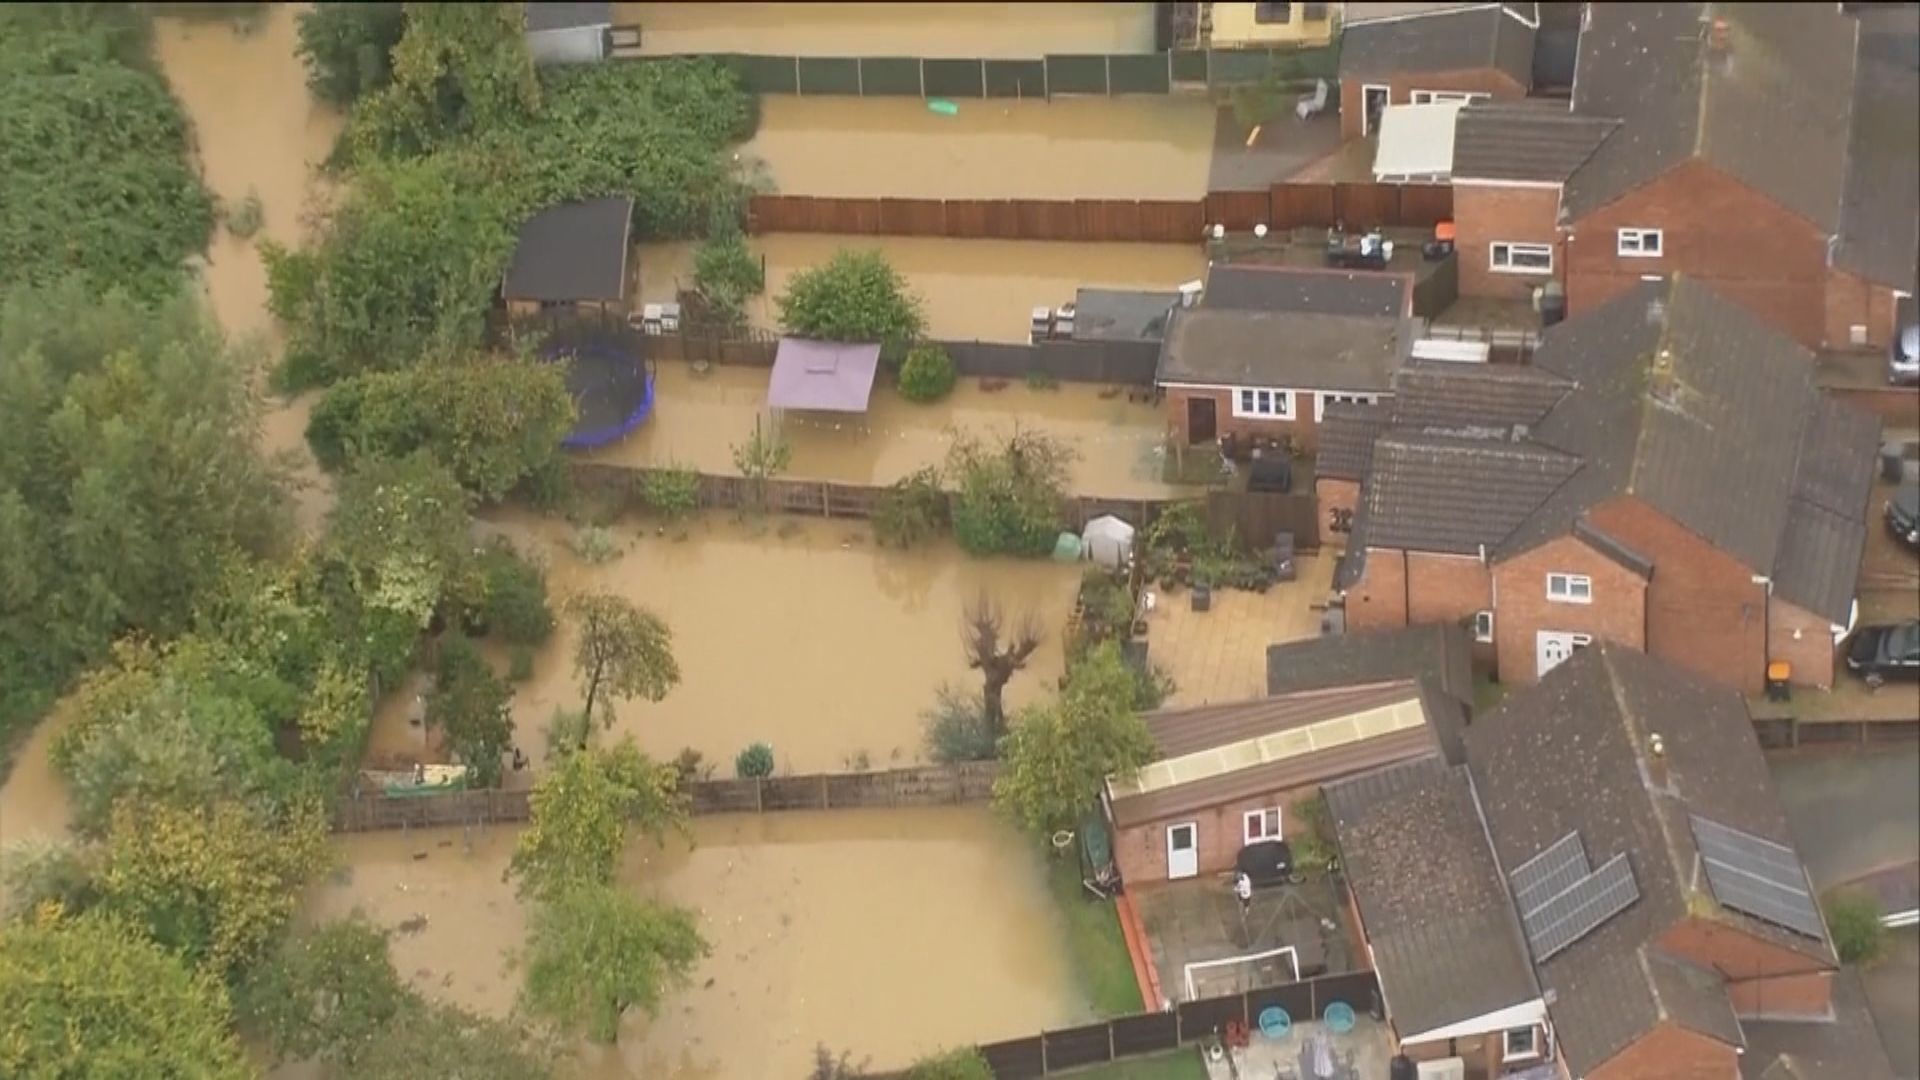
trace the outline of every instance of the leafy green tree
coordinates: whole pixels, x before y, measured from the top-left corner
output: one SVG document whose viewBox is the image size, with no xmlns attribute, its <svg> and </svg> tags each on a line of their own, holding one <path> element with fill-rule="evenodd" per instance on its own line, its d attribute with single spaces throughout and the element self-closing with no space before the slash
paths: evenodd
<svg viewBox="0 0 1920 1080">
<path fill-rule="evenodd" d="M 442 643 L 437 688 L 427 703 L 426 723 L 445 731 L 450 748 L 473 772 L 480 786 L 498 786 L 503 772 L 502 758 L 511 746 L 514 730 L 511 712 L 512 689 L 495 676 L 476 648 L 464 638 L 455 634 Z"/>
<path fill-rule="evenodd" d="M 0 1076 L 42 1078 L 193 1077 L 208 1080 L 243 1080 L 254 1075 L 229 1028 L 230 1013 L 225 989 L 214 974 L 197 972 L 145 938 L 134 925 L 99 916 L 60 917 L 55 909 L 37 917 L 0 926 Z"/>
<path fill-rule="evenodd" d="M 407 3 L 402 34 L 392 53 L 392 83 L 361 101 L 352 119 L 351 136 L 357 154 L 406 156 L 424 153 L 467 133 L 524 122 L 539 109 L 540 88 L 525 38 L 524 3 Z"/>
<path fill-rule="evenodd" d="M 684 828 L 687 809 L 678 788 L 678 772 L 672 765 L 651 761 L 628 738 L 609 750 L 579 749 L 565 755 L 537 781 L 531 796 L 532 813 L 529 826 L 521 832 L 511 864 L 523 887 L 537 896 L 550 897 L 581 883 L 604 884 L 611 882 L 631 824 L 658 842 L 668 831 Z"/>
<path fill-rule="evenodd" d="M 307 9 L 298 16 L 298 53 L 308 69 L 308 86 L 317 99 L 343 109 L 364 95 L 384 88 L 392 79 L 392 54 L 406 27 L 402 3 L 336 2 L 329 0 Z"/>
<path fill-rule="evenodd" d="M 953 361 L 944 349 L 932 343 L 923 343 L 914 346 L 908 351 L 899 375 L 899 387 L 901 394 L 909 400 L 922 403 L 934 402 L 948 395 L 956 385 L 957 377 Z"/>
<path fill-rule="evenodd" d="M 481 555 L 481 572 L 484 576 L 486 600 L 481 613 L 489 633 L 498 635 L 509 644 L 530 646 L 541 644 L 549 638 L 556 622 L 549 604 L 545 573 L 541 565 L 519 555 L 504 538 L 497 538 Z"/>
<path fill-rule="evenodd" d="M 589 883 L 570 887 L 535 909 L 529 925 L 523 998 L 527 1010 L 564 1030 L 578 1031 L 601 1043 L 616 1042 L 621 1018 L 634 1007 L 654 1016 L 667 991 L 687 983 L 694 965 L 710 952 L 690 912 L 637 899 L 609 885 Z"/>
<path fill-rule="evenodd" d="M 713 214 L 707 234 L 695 251 L 694 286 L 705 306 L 707 317 L 722 326 L 737 328 L 746 323 L 745 300 L 765 289 L 763 266 L 749 250 L 737 216 L 732 207 L 721 207 Z"/>
<path fill-rule="evenodd" d="M 350 1071 L 342 1070 L 335 1073 L 339 1080 L 421 1080 L 426 1077 L 466 1080 L 552 1080 L 555 1074 L 552 1064 L 563 1056 L 562 1050 L 519 1025 L 473 1014 L 454 1006 L 428 1003 L 411 997 L 401 1016 L 383 1028 L 380 1035 L 354 1063 Z"/>
<path fill-rule="evenodd" d="M 575 655 L 575 673 L 585 683 L 585 713 L 591 720 L 597 703 L 603 705 L 604 723 L 612 723 L 610 699 L 629 700 L 638 697 L 657 703 L 680 681 L 680 671 L 671 650 L 671 631 L 659 617 L 612 593 L 575 595 L 566 605 L 566 612 L 577 621 L 579 629 Z M 610 701 L 600 700 L 603 691 Z"/>
<path fill-rule="evenodd" d="M 373 612 L 383 614 L 416 632 L 425 629 L 444 600 L 457 606 L 474 606 L 482 593 L 470 540 L 469 498 L 450 472 L 424 452 L 401 459 L 369 459 L 344 478 L 329 523 L 327 543 L 349 575 L 353 591 Z"/>
<path fill-rule="evenodd" d="M 785 293 L 777 298 L 784 333 L 818 340 L 883 343 L 883 353 L 897 359 L 923 332 L 925 323 L 919 300 L 909 291 L 905 280 L 878 251 L 840 250 L 824 265 L 795 273 Z"/>
<path fill-rule="evenodd" d="M 1846 964 L 1869 965 L 1878 959 L 1885 947 L 1886 931 L 1881 919 L 1883 914 L 1880 904 L 1872 895 L 1853 890 L 1836 890 L 1824 898 L 1828 927 L 1840 960 Z"/>
<path fill-rule="evenodd" d="M 775 757 L 772 746 L 764 742 L 755 742 L 743 749 L 736 757 L 735 765 L 737 778 L 746 779 L 757 779 L 769 777 L 773 774 L 775 767 Z"/>
<path fill-rule="evenodd" d="M 1041 834 L 1072 826 L 1097 800 L 1106 777 L 1129 774 L 1153 759 L 1154 747 L 1144 723 L 1133 708 L 1136 680 L 1114 642 L 1106 642 L 1091 650 L 1069 675 L 1067 685 L 1056 702 L 1026 709 L 1016 719 L 1000 746 L 1004 767 L 994 786 L 994 804 L 1025 827 Z"/>
<path fill-rule="evenodd" d="M 1057 538 L 1073 450 L 1042 433 L 1017 429 L 1004 443 L 991 446 L 963 436 L 950 447 L 947 473 L 957 485 L 951 511 L 955 536 L 964 550 L 976 555 L 1001 554 L 1040 556 L 1050 553 Z"/>
<path fill-rule="evenodd" d="M 236 993 L 236 1010 L 243 1029 L 261 1037 L 280 1061 L 316 1059 L 342 1067 L 354 1066 L 408 1007 L 410 993 L 391 964 L 386 933 L 359 916 L 322 925 L 290 936 L 279 948 L 247 972 Z"/>
</svg>

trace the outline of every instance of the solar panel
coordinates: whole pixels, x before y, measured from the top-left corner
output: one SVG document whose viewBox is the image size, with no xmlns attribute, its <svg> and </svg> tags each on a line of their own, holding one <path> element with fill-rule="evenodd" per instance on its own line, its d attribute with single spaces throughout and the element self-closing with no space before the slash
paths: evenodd
<svg viewBox="0 0 1920 1080">
<path fill-rule="evenodd" d="M 1693 831 L 1714 896 L 1722 905 L 1819 941 L 1824 939 L 1824 926 L 1810 892 L 1804 867 L 1790 848 L 1698 816 L 1691 816 Z"/>
<path fill-rule="evenodd" d="M 1523 915 L 1536 909 L 1543 903 L 1570 887 L 1590 872 L 1590 867 L 1577 831 L 1571 832 L 1513 870 L 1509 875 L 1516 905 Z"/>
<path fill-rule="evenodd" d="M 1541 905 L 1533 913 L 1523 917 L 1523 925 L 1536 962 L 1543 963 L 1587 934 L 1638 899 L 1638 888 L 1624 852 L 1615 856 L 1599 869 Z"/>
</svg>

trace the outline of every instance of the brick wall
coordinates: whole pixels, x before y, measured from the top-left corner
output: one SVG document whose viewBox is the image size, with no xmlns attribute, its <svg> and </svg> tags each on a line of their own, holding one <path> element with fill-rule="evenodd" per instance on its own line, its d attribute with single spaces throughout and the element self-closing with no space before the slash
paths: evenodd
<svg viewBox="0 0 1920 1080">
<path fill-rule="evenodd" d="M 1602 530 L 1654 561 L 1656 569 L 1646 592 L 1646 651 L 1711 680 L 1749 694 L 1758 694 L 1764 686 L 1767 599 L 1765 586 L 1752 583 L 1752 570 L 1635 498 L 1623 496 L 1590 509 L 1589 516 Z"/>
<path fill-rule="evenodd" d="M 1663 1021 L 1646 1035 L 1586 1074 L 1585 1080 L 1736 1080 L 1739 1075 L 1739 1057 L 1734 1047 Z"/>
<path fill-rule="evenodd" d="M 1675 955 L 1722 974 L 1728 981 L 1728 992 L 1739 1015 L 1792 1015 L 1825 1016 L 1831 1008 L 1830 982 L 1831 968 L 1801 953 L 1764 940 L 1738 927 L 1694 916 L 1675 925 L 1659 938 L 1660 947 Z"/>
<path fill-rule="evenodd" d="M 1823 1019 L 1830 1014 L 1832 1006 L 1832 975 L 1829 971 L 1805 974 L 1728 982 L 1727 992 L 1735 1013 L 1744 1018 L 1767 1018 L 1787 1016 Z"/>
<path fill-rule="evenodd" d="M 1390 105 L 1410 104 L 1412 90 L 1467 91 L 1487 93 L 1497 100 L 1524 98 L 1528 89 L 1498 69 L 1483 68 L 1418 75 L 1397 75 L 1389 79 L 1342 79 L 1340 87 L 1342 135 L 1350 139 L 1373 133 L 1362 132 L 1363 85 L 1388 85 Z"/>
<path fill-rule="evenodd" d="M 1895 297 L 1893 288 L 1873 283 L 1847 271 L 1832 269 L 1828 274 L 1825 296 L 1825 344 L 1830 348 L 1854 348 L 1850 329 L 1858 324 L 1866 327 L 1867 339 L 1861 347 L 1883 350 L 1891 343 L 1895 318 Z"/>
<path fill-rule="evenodd" d="M 1293 395 L 1293 418 L 1289 420 L 1234 417 L 1232 409 L 1232 392 L 1227 390 L 1205 390 L 1169 386 L 1164 389 L 1168 422 L 1182 445 L 1190 445 L 1192 441 L 1189 425 L 1189 400 L 1210 399 L 1215 402 L 1216 436 L 1232 433 L 1245 436 L 1292 437 L 1304 451 L 1311 452 L 1317 445 L 1317 425 L 1314 420 L 1314 393 L 1296 390 Z"/>
<path fill-rule="evenodd" d="M 1775 596 L 1770 599 L 1767 631 L 1769 660 L 1785 660 L 1791 665 L 1791 682 L 1825 689 L 1833 686 L 1836 651 L 1828 619 L 1810 613 Z"/>
<path fill-rule="evenodd" d="M 1634 286 L 1643 275 L 1683 273 L 1703 281 L 1808 347 L 1819 347 L 1826 330 L 1827 239 L 1815 226 L 1719 171 L 1698 162 L 1685 162 L 1618 200 L 1573 222 L 1564 242 L 1569 313 L 1575 316 Z M 1652 259 L 1617 255 L 1617 230 L 1623 227 L 1662 228 L 1663 256 Z"/>
<path fill-rule="evenodd" d="M 1405 553 L 1399 550 L 1369 547 L 1367 553 L 1363 575 L 1347 592 L 1346 602 L 1347 624 L 1350 630 L 1390 629 L 1407 626 L 1407 582 Z"/>
<path fill-rule="evenodd" d="M 1167 880 L 1167 826 L 1189 822 L 1197 823 L 1198 874 L 1202 876 L 1231 872 L 1244 842 L 1244 813 L 1258 809 L 1280 807 L 1283 834 L 1292 838 L 1301 826 L 1293 806 L 1302 799 L 1319 793 L 1317 783 L 1281 792 L 1268 793 L 1115 831 L 1114 856 L 1122 876 L 1129 885 L 1146 885 Z"/>
<path fill-rule="evenodd" d="M 1316 478 L 1315 493 L 1319 508 L 1320 522 L 1319 530 L 1321 544 L 1324 549 L 1344 550 L 1351 529 L 1352 515 L 1358 503 L 1360 481 L 1342 479 Z"/>
<path fill-rule="evenodd" d="M 1539 188 L 1500 187 L 1458 183 L 1453 185 L 1459 288 L 1461 296 L 1519 299 L 1529 299 L 1533 288 L 1563 273 L 1563 258 L 1556 221 L 1560 194 L 1559 187 Z M 1490 270 L 1490 245 L 1498 240 L 1548 244 L 1555 248 L 1553 273 L 1518 274 Z"/>
<path fill-rule="evenodd" d="M 1537 634 L 1542 631 L 1585 634 L 1637 649 L 1645 649 L 1647 582 L 1634 572 L 1571 535 L 1549 541 L 1498 564 L 1494 569 L 1496 664 L 1502 682 L 1528 684 L 1539 679 Z M 1582 604 L 1547 599 L 1547 574 L 1561 572 L 1587 576 L 1591 581 L 1592 603 Z"/>
<path fill-rule="evenodd" d="M 1408 624 L 1468 622 L 1475 613 L 1492 607 L 1490 569 L 1475 556 L 1409 552 L 1407 558 Z"/>
</svg>

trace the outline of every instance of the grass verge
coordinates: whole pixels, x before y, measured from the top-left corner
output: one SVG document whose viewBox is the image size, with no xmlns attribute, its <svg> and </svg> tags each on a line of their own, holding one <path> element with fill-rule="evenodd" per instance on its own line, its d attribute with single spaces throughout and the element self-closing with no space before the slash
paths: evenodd
<svg viewBox="0 0 1920 1080">
<path fill-rule="evenodd" d="M 1077 980 L 1088 1001 L 1100 1017 L 1141 1013 L 1143 1005 L 1114 902 L 1094 899 L 1082 886 L 1077 860 L 1048 856 L 1047 861 L 1049 886 L 1063 917 L 1065 940 Z"/>
<path fill-rule="evenodd" d="M 1205 1080 L 1208 1074 L 1197 1050 L 1190 1047 L 1155 1056 L 1132 1059 L 1061 1074 L 1074 1080 Z"/>
</svg>

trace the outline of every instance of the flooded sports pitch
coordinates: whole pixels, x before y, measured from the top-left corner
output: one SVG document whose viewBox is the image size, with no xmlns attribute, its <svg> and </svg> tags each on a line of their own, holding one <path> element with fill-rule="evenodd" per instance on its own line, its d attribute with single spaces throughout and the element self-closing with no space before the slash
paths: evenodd
<svg viewBox="0 0 1920 1080">
<path fill-rule="evenodd" d="M 804 1076 L 819 1043 L 890 1068 L 936 1049 L 1065 1026 L 1089 1015 L 1073 981 L 1037 852 L 985 807 L 910 810 L 809 812 L 695 819 L 691 844 L 634 842 L 623 864 L 624 887 L 694 909 L 712 949 L 686 989 L 668 994 L 659 1018 L 629 1017 L 617 1046 L 582 1048 L 581 1073 L 595 1080 L 632 1077 L 696 1080 Z M 335 843 L 343 871 L 311 891 L 307 918 L 339 918 L 357 909 L 385 928 L 424 916 L 423 928 L 393 938 L 395 966 L 423 993 L 500 1016 L 511 1008 L 522 978 L 510 959 L 523 940 L 526 919 L 511 882 L 502 880 L 515 838 L 510 828 L 450 829 L 350 836 Z"/>
</svg>

